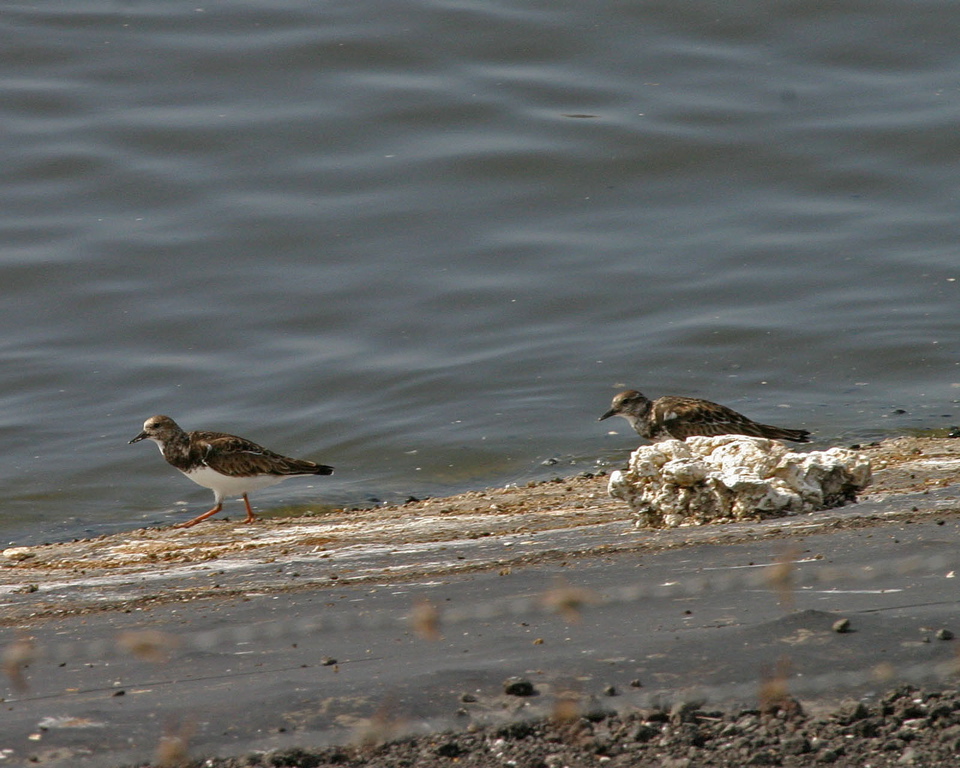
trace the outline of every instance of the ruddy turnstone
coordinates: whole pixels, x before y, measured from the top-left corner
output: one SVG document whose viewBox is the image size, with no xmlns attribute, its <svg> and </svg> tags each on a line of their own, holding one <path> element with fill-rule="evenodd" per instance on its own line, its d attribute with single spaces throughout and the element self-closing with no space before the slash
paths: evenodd
<svg viewBox="0 0 960 768">
<path fill-rule="evenodd" d="M 614 397 L 610 409 L 598 419 L 603 420 L 612 416 L 622 416 L 642 437 L 655 441 L 671 438 L 682 439 L 691 436 L 712 436 L 728 434 L 735 434 L 800 442 L 809 442 L 809 431 L 789 429 L 758 423 L 727 407 L 707 400 L 677 396 L 664 396 L 652 401 L 636 390 L 627 390 Z"/>
<path fill-rule="evenodd" d="M 247 496 L 249 492 L 274 485 L 289 477 L 313 475 L 330 475 L 333 471 L 332 467 L 308 461 L 282 456 L 241 437 L 217 432 L 203 431 L 184 432 L 169 416 L 157 415 L 146 420 L 140 433 L 128 442 L 132 444 L 148 438 L 157 443 L 165 460 L 197 484 L 212 489 L 215 495 L 215 507 L 189 521 L 177 524 L 175 528 L 190 527 L 221 511 L 224 497 L 240 495 L 246 506 L 247 516 L 245 524 L 256 520 Z"/>
</svg>

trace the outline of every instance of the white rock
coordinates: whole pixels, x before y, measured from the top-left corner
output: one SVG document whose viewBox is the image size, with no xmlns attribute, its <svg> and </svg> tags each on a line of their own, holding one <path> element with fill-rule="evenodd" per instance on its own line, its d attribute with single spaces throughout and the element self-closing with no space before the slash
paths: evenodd
<svg viewBox="0 0 960 768">
<path fill-rule="evenodd" d="M 5 558 L 16 561 L 21 561 L 35 556 L 35 552 L 29 547 L 11 547 L 3 550 L 1 554 Z"/>
<path fill-rule="evenodd" d="M 667 440 L 639 448 L 631 455 L 629 469 L 612 472 L 608 486 L 610 495 L 626 502 L 638 517 L 637 526 L 666 527 L 729 520 L 799 514 L 839 506 L 855 500 L 857 492 L 870 482 L 870 462 L 864 455 L 840 448 L 804 453 L 791 452 L 781 442 L 743 436 L 726 435 L 715 437 L 690 437 L 687 441 Z"/>
</svg>

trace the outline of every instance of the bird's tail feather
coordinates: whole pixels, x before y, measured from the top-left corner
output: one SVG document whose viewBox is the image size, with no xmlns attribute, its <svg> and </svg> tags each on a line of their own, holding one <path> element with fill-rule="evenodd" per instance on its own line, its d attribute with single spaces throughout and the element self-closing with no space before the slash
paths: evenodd
<svg viewBox="0 0 960 768">
<path fill-rule="evenodd" d="M 775 439 L 786 440 L 803 443 L 810 442 L 810 432 L 806 430 L 790 429 L 761 424 L 757 424 L 759 436 L 770 439 Z"/>
</svg>

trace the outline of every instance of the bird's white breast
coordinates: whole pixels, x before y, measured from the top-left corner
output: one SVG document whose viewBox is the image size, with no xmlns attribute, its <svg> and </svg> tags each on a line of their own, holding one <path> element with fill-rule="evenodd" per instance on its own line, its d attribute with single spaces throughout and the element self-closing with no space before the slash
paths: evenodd
<svg viewBox="0 0 960 768">
<path fill-rule="evenodd" d="M 183 473 L 190 479 L 201 486 L 209 488 L 219 495 L 227 497 L 237 496 L 274 485 L 284 480 L 286 476 L 264 475 L 259 475 L 244 477 L 233 477 L 222 474 L 206 466 Z"/>
</svg>

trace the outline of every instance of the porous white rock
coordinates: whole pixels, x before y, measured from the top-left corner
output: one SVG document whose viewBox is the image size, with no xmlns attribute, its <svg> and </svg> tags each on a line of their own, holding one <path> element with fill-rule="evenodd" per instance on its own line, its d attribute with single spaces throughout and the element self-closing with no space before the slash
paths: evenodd
<svg viewBox="0 0 960 768">
<path fill-rule="evenodd" d="M 870 482 L 871 471 L 869 459 L 851 450 L 834 448 L 825 451 L 793 452 L 778 441 L 735 435 L 691 437 L 684 441 L 670 439 L 639 448 L 631 455 L 628 469 L 612 472 L 608 486 L 610 495 L 626 502 L 637 516 L 637 527 L 669 527 L 726 520 L 792 515 L 836 507 L 855 500 L 857 492 Z"/>
</svg>

